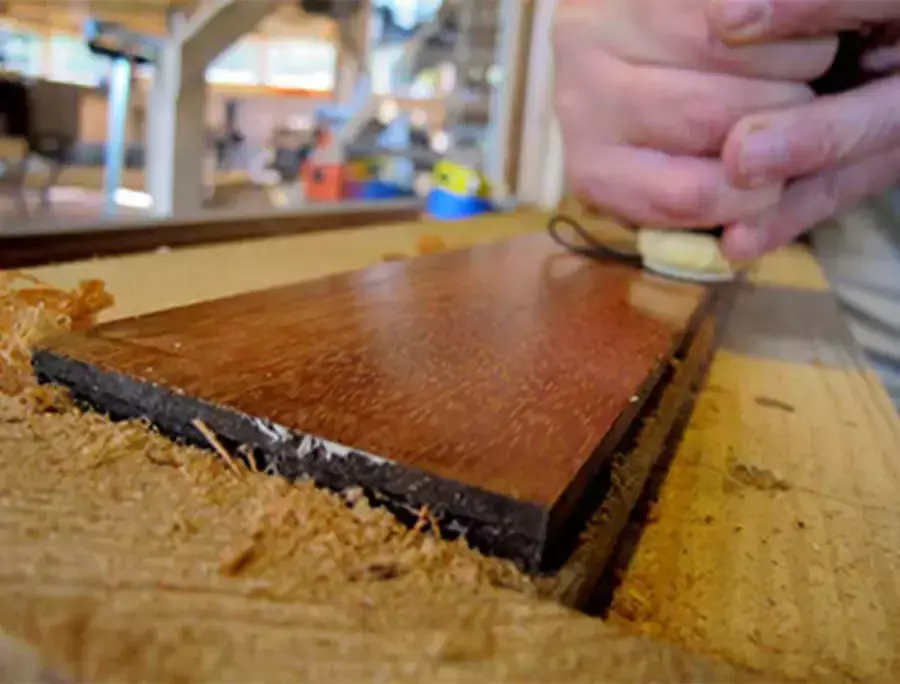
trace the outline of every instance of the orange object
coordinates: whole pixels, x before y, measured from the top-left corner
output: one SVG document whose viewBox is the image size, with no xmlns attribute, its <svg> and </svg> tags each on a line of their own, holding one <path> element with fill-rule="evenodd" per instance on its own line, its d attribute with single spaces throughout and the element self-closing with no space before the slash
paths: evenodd
<svg viewBox="0 0 900 684">
<path fill-rule="evenodd" d="M 320 131 L 319 136 L 317 143 L 317 149 L 323 149 L 330 145 L 333 137 L 333 135 L 330 129 L 325 128 Z"/>
<path fill-rule="evenodd" d="M 338 201 L 346 197 L 348 192 L 347 174 L 345 164 L 317 164 L 308 163 L 303 170 L 303 178 L 305 186 L 305 195 L 308 200 L 324 202 L 331 201 Z"/>
<path fill-rule="evenodd" d="M 419 255 L 435 254 L 447 251 L 447 246 L 443 239 L 438 236 L 430 234 L 422 235 L 418 240 L 417 249 Z"/>
</svg>

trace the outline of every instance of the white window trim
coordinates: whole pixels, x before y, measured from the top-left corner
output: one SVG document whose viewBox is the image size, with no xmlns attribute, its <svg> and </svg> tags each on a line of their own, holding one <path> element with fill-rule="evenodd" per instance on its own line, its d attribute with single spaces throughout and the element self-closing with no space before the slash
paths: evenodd
<svg viewBox="0 0 900 684">
<path fill-rule="evenodd" d="M 518 198 L 523 202 L 536 205 L 547 210 L 554 210 L 565 192 L 565 172 L 562 141 L 553 103 L 553 56 L 551 33 L 557 0 L 536 0 L 531 39 L 521 147 L 519 181 L 517 189 Z"/>
</svg>

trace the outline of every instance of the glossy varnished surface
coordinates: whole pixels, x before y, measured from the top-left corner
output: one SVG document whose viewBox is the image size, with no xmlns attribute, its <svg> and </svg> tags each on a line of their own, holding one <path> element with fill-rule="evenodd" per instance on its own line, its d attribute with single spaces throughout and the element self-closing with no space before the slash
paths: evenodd
<svg viewBox="0 0 900 684">
<path fill-rule="evenodd" d="M 90 217 L 54 212 L 48 223 L 42 225 L 46 217 L 38 217 L 23 230 L 21 226 L 6 233 L 0 225 L 0 268 L 20 268 L 88 259 L 185 247 L 350 228 L 384 222 L 412 221 L 420 216 L 421 208 L 416 201 L 386 203 L 362 202 L 289 212 L 271 210 L 260 213 L 247 212 L 232 208 L 206 210 L 197 216 L 161 220 L 134 216 L 108 221 Z"/>
<path fill-rule="evenodd" d="M 562 254 L 545 236 L 537 235 L 257 293 L 253 293 L 108 324 L 85 336 L 56 340 L 51 350 L 109 371 L 159 384 L 189 395 L 445 478 L 549 508 L 557 502 L 622 415 L 627 413 L 676 344 L 706 295 L 702 287 L 671 282 L 615 265 L 599 265 Z"/>
</svg>

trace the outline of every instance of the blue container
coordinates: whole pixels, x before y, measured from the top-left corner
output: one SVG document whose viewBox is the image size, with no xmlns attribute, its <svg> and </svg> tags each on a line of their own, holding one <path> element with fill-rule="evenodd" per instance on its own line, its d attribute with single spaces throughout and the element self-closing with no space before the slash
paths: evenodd
<svg viewBox="0 0 900 684">
<path fill-rule="evenodd" d="M 359 198 L 371 200 L 376 199 L 393 199 L 411 197 L 415 195 L 414 190 L 395 184 L 377 180 L 360 182 L 357 191 L 354 195 Z"/>
<path fill-rule="evenodd" d="M 465 218 L 493 211 L 493 207 L 490 201 L 484 198 L 457 195 L 441 188 L 435 188 L 430 191 L 426 203 L 426 209 L 429 215 L 435 218 L 448 220 Z"/>
</svg>

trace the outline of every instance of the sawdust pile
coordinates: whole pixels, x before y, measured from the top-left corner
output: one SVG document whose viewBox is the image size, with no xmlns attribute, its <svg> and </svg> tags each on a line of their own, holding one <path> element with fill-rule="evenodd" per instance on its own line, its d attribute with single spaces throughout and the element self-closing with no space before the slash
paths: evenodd
<svg viewBox="0 0 900 684">
<path fill-rule="evenodd" d="M 207 574 L 247 581 L 255 594 L 280 598 L 329 594 L 353 583 L 368 584 L 393 581 L 422 586 L 501 586 L 529 592 L 531 583 L 509 562 L 483 557 L 459 541 L 447 542 L 420 530 L 428 518 L 425 510 L 419 528 L 406 528 L 385 510 L 371 507 L 365 497 L 353 490 L 340 495 L 320 490 L 308 481 L 293 483 L 249 471 L 239 459 L 223 460 L 206 451 L 174 444 L 138 420 L 114 424 L 101 415 L 81 412 L 60 399 L 51 406 L 30 401 L 33 390 L 27 389 L 18 398 L 0 397 L 0 424 L 5 425 L 4 438 L 37 436 L 43 448 L 50 445 L 53 454 L 22 463 L 17 469 L 19 481 L 41 480 L 37 472 L 50 468 L 67 482 L 83 481 L 84 491 L 106 494 L 110 477 L 118 483 L 115 496 L 142 502 L 121 524 L 125 528 L 147 522 L 148 515 L 163 527 L 173 551 L 200 542 L 214 553 L 205 559 Z M 130 541 L 138 554 L 144 540 L 136 537 Z"/>
<path fill-rule="evenodd" d="M 239 477 L 210 452 L 177 446 L 137 422 L 112 424 L 100 416 L 63 408 L 52 412 L 35 410 L 19 398 L 0 395 L 0 553 L 3 559 L 0 587 L 0 629 L 38 649 L 49 666 L 79 682 L 157 681 L 398 681 L 552 681 L 681 682 L 756 681 L 724 664 L 622 634 L 550 602 L 534 600 L 531 584 L 511 564 L 482 557 L 459 542 L 448 543 L 401 526 L 387 512 L 371 508 L 351 491 L 342 497 L 240 469 Z"/>
</svg>

